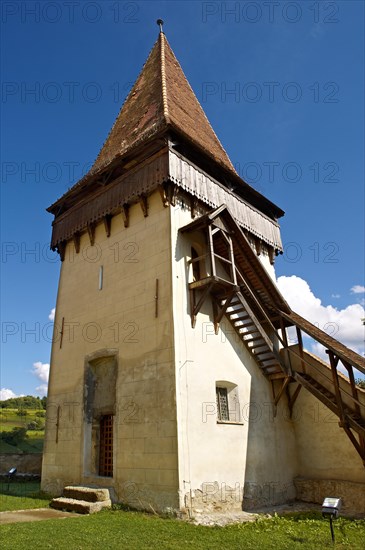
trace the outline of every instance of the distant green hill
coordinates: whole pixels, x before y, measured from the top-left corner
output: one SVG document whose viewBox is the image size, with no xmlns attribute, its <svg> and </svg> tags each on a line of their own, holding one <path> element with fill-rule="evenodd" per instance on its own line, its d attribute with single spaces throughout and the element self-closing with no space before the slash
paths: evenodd
<svg viewBox="0 0 365 550">
<path fill-rule="evenodd" d="M 43 451 L 45 416 L 45 411 L 39 408 L 33 409 L 20 409 L 0 408 L 0 453 L 38 453 Z"/>
<path fill-rule="evenodd" d="M 7 409 L 46 409 L 47 398 L 45 397 L 39 398 L 41 397 L 32 396 L 28 395 L 28 396 L 17 397 L 13 398 L 8 398 L 10 399 L 0 401 L 0 408 Z"/>
</svg>

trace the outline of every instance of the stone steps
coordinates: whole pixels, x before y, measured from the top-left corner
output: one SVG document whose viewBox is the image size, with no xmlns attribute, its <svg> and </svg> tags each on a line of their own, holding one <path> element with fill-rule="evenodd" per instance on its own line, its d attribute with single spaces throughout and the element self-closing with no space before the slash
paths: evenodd
<svg viewBox="0 0 365 550">
<path fill-rule="evenodd" d="M 102 509 L 111 507 L 111 501 L 109 491 L 108 489 L 77 486 L 68 486 L 64 488 L 62 497 L 55 498 L 51 501 L 50 506 L 55 509 L 84 514 L 90 514 L 98 512 Z"/>
</svg>

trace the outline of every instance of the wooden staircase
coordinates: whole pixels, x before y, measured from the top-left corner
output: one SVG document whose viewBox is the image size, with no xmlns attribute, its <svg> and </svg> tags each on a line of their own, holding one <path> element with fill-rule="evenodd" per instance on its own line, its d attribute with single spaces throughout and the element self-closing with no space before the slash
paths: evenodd
<svg viewBox="0 0 365 550">
<path fill-rule="evenodd" d="M 301 346 L 300 351 L 300 357 L 301 371 L 293 367 L 295 358 L 285 336 L 280 335 L 271 322 L 259 319 L 248 303 L 242 292 L 237 291 L 226 296 L 212 294 L 213 299 L 217 302 L 215 309 L 220 308 L 256 362 L 264 376 L 270 380 L 273 385 L 274 405 L 276 406 L 289 384 L 297 384 L 296 389 L 293 394 L 294 398 L 287 392 L 290 410 L 291 412 L 302 386 L 339 417 L 339 426 L 343 428 L 363 460 L 365 467 L 365 399 L 361 403 L 355 384 L 351 365 L 346 363 L 351 374 L 348 381 L 342 378 L 340 387 L 336 368 L 332 368 L 333 380 L 329 379 L 330 370 L 325 364 L 317 363 L 320 368 L 319 372 L 311 370 L 311 374 L 306 373 L 306 353 Z M 282 385 L 277 392 L 274 388 L 274 381 L 282 379 Z M 331 390 L 319 381 L 324 377 L 331 386 Z M 278 346 L 279 342 L 282 347 L 281 354 Z M 351 400 L 351 407 L 346 403 Z"/>
<path fill-rule="evenodd" d="M 225 314 L 236 332 L 247 348 L 254 357 L 264 375 L 270 379 L 281 378 L 285 376 L 279 354 L 275 349 L 273 343 L 260 322 L 246 301 L 242 293 L 239 290 L 230 300 L 226 310 Z M 227 298 L 221 301 L 220 306 L 224 308 Z"/>
<path fill-rule="evenodd" d="M 341 410 L 339 409 L 335 394 L 335 392 L 331 392 L 312 377 L 310 375 L 302 373 L 294 373 L 295 380 L 308 390 L 331 410 L 335 414 L 341 419 Z M 345 423 L 349 425 L 354 430 L 361 435 L 365 435 L 365 419 L 357 412 L 344 404 L 342 407 L 345 418 Z"/>
<path fill-rule="evenodd" d="M 222 206 L 202 216 L 180 230 L 183 233 L 202 231 L 208 244 L 207 253 L 188 262 L 196 273 L 204 273 L 203 277 L 197 278 L 189 284 L 191 319 L 194 328 L 197 315 L 205 300 L 210 297 L 213 307 L 213 320 L 216 334 L 223 316 L 227 318 L 241 340 L 255 360 L 263 375 L 271 382 L 275 407 L 286 392 L 290 413 L 302 388 L 306 389 L 340 418 L 339 426 L 344 429 L 365 464 L 365 393 L 355 385 L 355 372 L 365 374 L 365 359 L 336 340 L 291 310 L 275 284 L 259 260 L 250 243 L 225 206 Z M 303 349 L 303 332 L 326 348 L 329 359 L 329 366 Z M 294 351 L 293 346 L 288 343 L 287 330 L 290 326 L 295 328 L 298 341 L 298 351 Z M 341 377 L 337 371 L 339 363 L 347 370 L 348 378 Z M 293 392 L 288 389 L 292 384 L 295 388 Z"/>
</svg>

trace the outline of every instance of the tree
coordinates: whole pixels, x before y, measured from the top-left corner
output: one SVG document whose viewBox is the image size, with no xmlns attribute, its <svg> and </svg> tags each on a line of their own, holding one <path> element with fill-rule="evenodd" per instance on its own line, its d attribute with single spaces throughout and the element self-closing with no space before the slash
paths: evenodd
<svg viewBox="0 0 365 550">
<path fill-rule="evenodd" d="M 16 446 L 27 438 L 27 429 L 25 428 L 19 427 L 15 427 L 10 431 L 6 431 L 0 432 L 0 436 L 2 440 L 10 445 Z"/>
<path fill-rule="evenodd" d="M 41 410 L 45 408 L 46 398 L 42 398 L 28 395 L 28 396 L 17 397 L 15 398 L 10 398 L 4 401 L 0 401 L 0 408 L 25 409 L 37 409 Z"/>
</svg>

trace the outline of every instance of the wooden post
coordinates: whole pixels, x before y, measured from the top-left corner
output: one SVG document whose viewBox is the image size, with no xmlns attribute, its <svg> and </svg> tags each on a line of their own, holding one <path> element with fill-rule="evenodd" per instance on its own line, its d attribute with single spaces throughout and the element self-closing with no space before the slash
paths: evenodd
<svg viewBox="0 0 365 550">
<path fill-rule="evenodd" d="M 60 412 L 61 406 L 60 408 L 60 404 L 57 409 L 57 413 L 56 428 L 56 443 L 58 443 L 59 427 Z"/>
<path fill-rule="evenodd" d="M 214 278 L 216 275 L 216 270 L 214 252 L 213 240 L 212 233 L 212 229 L 210 224 L 208 227 L 208 236 L 209 248 L 211 263 L 211 270 L 212 272 L 211 274 Z"/>
<path fill-rule="evenodd" d="M 64 330 L 64 317 L 62 317 L 61 327 L 60 336 L 60 350 L 62 347 L 63 338 Z"/>
<path fill-rule="evenodd" d="M 159 289 L 159 281 L 160 280 L 156 279 L 155 294 L 155 318 L 159 317 L 158 316 L 158 307 Z"/>
<path fill-rule="evenodd" d="M 326 352 L 329 356 L 330 363 L 331 367 L 333 381 L 335 390 L 335 394 L 338 408 L 339 408 L 339 414 L 341 421 L 340 425 L 344 428 L 346 427 L 346 422 L 344 409 L 340 390 L 338 377 L 337 366 L 339 358 L 334 356 L 334 353 L 330 350 L 326 350 Z"/>
<path fill-rule="evenodd" d="M 306 374 L 306 368 L 304 360 L 303 348 L 303 344 L 301 331 L 299 327 L 297 325 L 296 328 L 297 336 L 298 340 L 299 350 L 301 358 L 301 366 L 304 374 Z"/>
</svg>

